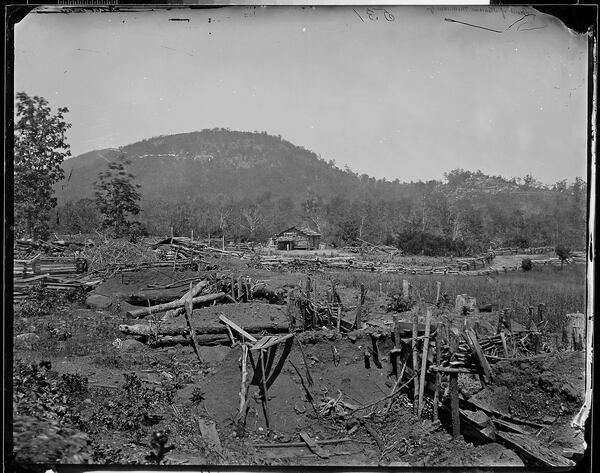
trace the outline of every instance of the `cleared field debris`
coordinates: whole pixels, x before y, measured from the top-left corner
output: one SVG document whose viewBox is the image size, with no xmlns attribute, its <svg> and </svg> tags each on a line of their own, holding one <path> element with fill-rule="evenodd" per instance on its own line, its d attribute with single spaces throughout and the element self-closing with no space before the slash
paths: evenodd
<svg viewBox="0 0 600 473">
<path fill-rule="evenodd" d="M 584 398 L 585 327 L 583 266 L 571 260 L 561 269 L 541 265 L 527 272 L 520 269 L 506 273 L 493 269 L 496 254 L 458 261 L 454 265 L 485 264 L 476 274 L 406 271 L 407 265 L 386 271 L 364 271 L 359 258 L 335 258 L 269 259 L 258 254 L 254 246 L 230 251 L 182 238 L 129 242 L 96 238 L 80 244 L 18 243 L 14 275 L 15 301 L 14 376 L 15 450 L 18 458 L 70 462 L 192 464 L 249 465 L 411 465 L 572 466 L 585 452 L 581 432 L 570 425 Z M 41 307 L 40 297 L 51 294 L 52 307 Z M 533 250 L 516 255 L 533 254 L 548 259 L 548 252 Z M 52 447 L 41 440 L 44 434 L 53 438 Z"/>
</svg>

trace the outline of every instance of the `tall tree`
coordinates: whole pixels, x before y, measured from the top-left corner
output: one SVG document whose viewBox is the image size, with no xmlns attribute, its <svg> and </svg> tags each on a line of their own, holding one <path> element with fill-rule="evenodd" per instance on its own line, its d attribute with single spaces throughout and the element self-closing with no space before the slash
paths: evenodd
<svg viewBox="0 0 600 473">
<path fill-rule="evenodd" d="M 119 237 L 128 234 L 136 223 L 130 218 L 140 213 L 139 201 L 141 197 L 139 190 L 141 186 L 133 182 L 134 176 L 126 170 L 130 162 L 121 154 L 117 161 L 110 162 L 107 171 L 99 173 L 99 180 L 94 183 L 96 204 L 103 217 L 103 227 L 113 230 L 115 236 Z"/>
<path fill-rule="evenodd" d="M 58 108 L 57 112 L 53 113 L 48 103 L 43 97 L 35 96 L 31 97 L 23 91 L 16 94 L 16 107 L 14 157 L 14 204 L 15 232 L 17 237 L 26 236 L 45 239 L 49 234 L 50 211 L 56 206 L 57 201 L 53 194 L 53 185 L 65 177 L 60 163 L 71 155 L 70 146 L 66 141 L 66 131 L 72 126 L 64 120 L 64 115 L 69 112 L 67 108 Z"/>
</svg>

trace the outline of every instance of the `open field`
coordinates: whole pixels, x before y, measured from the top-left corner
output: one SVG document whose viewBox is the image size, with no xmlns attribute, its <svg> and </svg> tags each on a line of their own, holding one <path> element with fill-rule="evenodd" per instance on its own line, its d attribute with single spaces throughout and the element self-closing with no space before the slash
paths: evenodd
<svg viewBox="0 0 600 473">
<path fill-rule="evenodd" d="M 247 260 L 224 255 L 206 255 L 199 271 L 164 267 L 110 273 L 92 293 L 106 297 L 111 305 L 101 308 L 89 304 L 88 294 L 47 298 L 47 305 L 28 299 L 15 309 L 14 387 L 15 445 L 18 462 L 32 462 L 256 465 L 513 466 L 536 463 L 502 436 L 505 427 L 490 414 L 500 412 L 521 422 L 518 433 L 534 440 L 550 457 L 579 459 L 583 453 L 582 432 L 569 426 L 583 401 L 585 351 L 570 351 L 562 335 L 568 313 L 585 312 L 585 273 L 583 265 L 535 268 L 528 272 L 501 273 L 495 276 L 415 275 L 345 271 L 287 272 L 250 268 Z M 512 331 L 523 334 L 528 322 L 526 307 L 545 304 L 546 324 L 541 335 L 541 353 L 519 344 L 520 336 L 509 338 L 510 355 L 500 362 L 491 357 L 493 382 L 482 383 L 478 374 L 461 374 L 459 380 L 461 402 L 472 402 L 489 415 L 498 431 L 495 442 L 463 426 L 460 437 L 452 437 L 452 422 L 442 407 L 450 404 L 447 392 L 441 395 L 439 421 L 432 416 L 432 400 L 426 393 L 422 415 L 414 412 L 415 400 L 409 375 L 404 376 L 403 388 L 389 405 L 386 400 L 396 381 L 391 350 L 395 347 L 392 316 L 398 314 L 400 323 L 410 323 L 415 315 L 421 328 L 429 310 L 434 324 L 476 328 L 481 341 L 495 333 L 500 309 L 513 308 Z M 325 323 L 297 332 L 280 373 L 268 391 L 268 427 L 259 390 L 251 385 L 244 427 L 235 419 L 240 405 L 241 345 L 232 348 L 218 316 L 224 315 L 260 338 L 261 334 L 286 334 L 291 317 L 307 322 L 298 305 L 289 306 L 260 293 L 259 288 L 299 292 L 310 276 L 309 308 L 326 307 L 333 282 L 341 300 L 343 321 L 351 321 L 360 305 L 360 285 L 366 289 L 360 329 L 339 330 Z M 240 296 L 226 281 L 239 282 L 240 275 L 254 285 L 257 296 L 248 302 L 243 294 L 236 305 L 225 300 L 196 306 L 190 318 L 201 344 L 196 355 L 190 338 L 151 347 L 149 338 L 126 335 L 120 325 L 150 327 L 158 334 L 187 329 L 183 314 L 163 320 L 164 310 L 136 320 L 127 315 L 162 298 L 175 301 L 202 278 L 213 280 L 214 289 Z M 489 312 L 472 311 L 466 314 L 454 310 L 454 300 L 460 293 L 476 298 L 476 306 L 492 305 Z M 389 311 L 388 306 L 402 290 L 405 279 L 411 287 L 412 310 Z M 156 432 L 164 433 L 172 450 L 161 450 L 151 436 Z M 447 293 L 447 303 L 435 307 L 437 282 L 441 281 L 441 296 Z M 326 443 L 311 446 L 300 435 Z"/>
</svg>

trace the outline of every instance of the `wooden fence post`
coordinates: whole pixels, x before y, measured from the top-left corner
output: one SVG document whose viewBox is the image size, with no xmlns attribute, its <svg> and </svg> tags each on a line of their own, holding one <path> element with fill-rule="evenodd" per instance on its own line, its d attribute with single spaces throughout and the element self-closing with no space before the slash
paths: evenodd
<svg viewBox="0 0 600 473">
<path fill-rule="evenodd" d="M 458 373 L 449 373 L 450 383 L 449 389 L 450 393 L 452 425 L 452 434 L 454 439 L 457 439 L 460 435 L 460 422 L 459 399 Z M 450 329 L 449 333 L 450 355 L 454 354 L 458 348 L 458 337 Z"/>
<path fill-rule="evenodd" d="M 356 317 L 356 327 L 358 330 L 362 329 L 362 316 L 363 306 L 365 302 L 366 292 L 365 286 L 361 282 L 360 289 L 360 297 L 359 306 L 357 310 Z"/>
<path fill-rule="evenodd" d="M 402 283 L 402 297 L 407 300 L 409 299 L 410 295 L 410 285 L 408 281 L 407 280 L 403 280 Z"/>
<path fill-rule="evenodd" d="M 411 345 L 412 351 L 412 360 L 414 380 L 413 381 L 413 413 L 417 414 L 419 405 L 418 402 L 419 385 L 418 370 L 418 358 L 417 345 L 418 323 L 418 314 L 416 309 L 413 309 L 412 334 L 412 341 Z"/>
<path fill-rule="evenodd" d="M 419 395 L 418 414 L 420 416 L 422 412 L 423 408 L 423 399 L 425 383 L 425 377 L 427 370 L 428 352 L 429 344 L 430 328 L 432 312 L 432 309 L 428 307 L 427 310 L 425 328 L 425 333 L 423 341 L 423 348 L 420 377 L 419 391 Z"/>
<path fill-rule="evenodd" d="M 439 415 L 439 400 L 441 380 L 442 373 L 438 370 L 435 375 L 435 386 L 433 404 L 433 420 L 437 422 Z M 438 367 L 441 365 L 441 347 L 443 342 L 442 327 L 442 323 L 438 322 L 436 334 L 435 339 L 436 355 L 435 362 Z"/>
</svg>

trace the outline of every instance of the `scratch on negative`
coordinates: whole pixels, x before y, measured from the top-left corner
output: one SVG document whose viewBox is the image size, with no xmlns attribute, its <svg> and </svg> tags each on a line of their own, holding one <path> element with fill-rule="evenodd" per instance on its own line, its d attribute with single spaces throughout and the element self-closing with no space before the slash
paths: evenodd
<svg viewBox="0 0 600 473">
<path fill-rule="evenodd" d="M 544 25 L 544 26 L 528 28 L 522 28 L 517 31 L 524 31 L 540 29 L 544 28 L 548 25 Z"/>
<path fill-rule="evenodd" d="M 443 19 L 448 22 L 458 23 L 464 25 L 473 27 L 490 31 L 498 33 L 503 33 L 503 31 L 501 31 L 481 26 L 472 24 L 465 22 L 448 18 Z"/>
<path fill-rule="evenodd" d="M 511 24 L 507 29 L 509 29 L 517 23 L 521 21 L 527 17 L 530 16 L 536 16 L 532 14 L 527 14 L 525 15 Z"/>
</svg>

